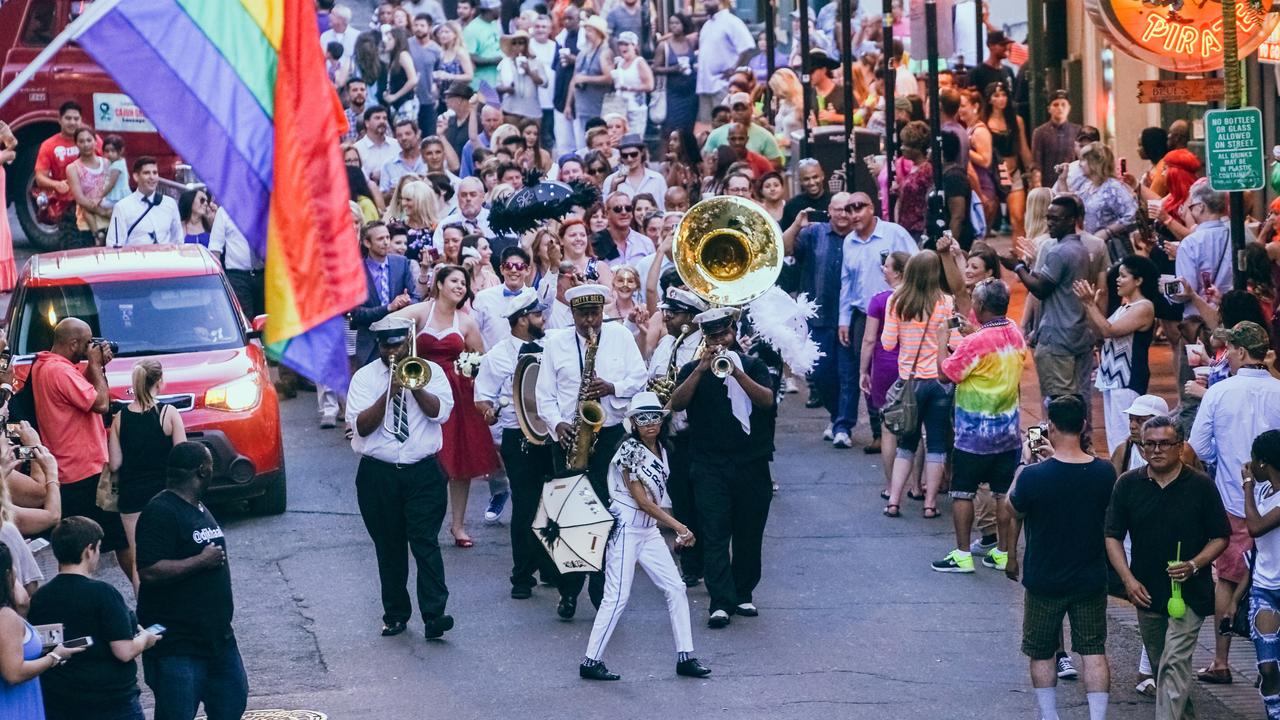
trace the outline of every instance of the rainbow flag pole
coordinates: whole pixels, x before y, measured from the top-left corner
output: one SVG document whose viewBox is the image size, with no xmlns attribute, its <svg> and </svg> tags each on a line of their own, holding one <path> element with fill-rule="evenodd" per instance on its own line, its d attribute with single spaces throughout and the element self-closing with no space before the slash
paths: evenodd
<svg viewBox="0 0 1280 720">
<path fill-rule="evenodd" d="M 268 352 L 310 379 L 344 390 L 348 379 L 343 314 L 366 299 L 367 291 L 348 205 L 349 193 L 337 139 L 346 126 L 341 107 L 325 73 L 313 0 L 98 0 L 45 51 L 49 57 L 65 42 L 74 38 L 129 94 L 175 150 L 190 163 L 265 262 Z"/>
</svg>

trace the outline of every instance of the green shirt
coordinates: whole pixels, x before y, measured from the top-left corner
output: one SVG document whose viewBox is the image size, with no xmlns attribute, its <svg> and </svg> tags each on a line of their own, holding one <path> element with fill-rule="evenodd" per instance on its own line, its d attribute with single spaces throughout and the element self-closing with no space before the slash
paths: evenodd
<svg viewBox="0 0 1280 720">
<path fill-rule="evenodd" d="M 750 123 L 747 148 L 761 155 L 770 160 L 781 159 L 785 161 L 785 157 L 772 133 L 763 127 L 755 123 Z M 721 146 L 726 145 L 730 125 L 726 124 L 712 131 L 705 142 L 703 149 L 704 153 L 713 152 Z"/>
<path fill-rule="evenodd" d="M 497 21 L 485 21 L 480 18 L 476 18 L 466 25 L 462 33 L 462 38 L 466 48 L 473 59 L 487 58 L 496 60 L 502 57 L 500 41 L 500 27 Z M 496 63 L 488 66 L 481 66 L 477 62 L 471 84 L 472 88 L 478 91 L 482 80 L 492 87 L 497 87 L 498 76 Z"/>
</svg>

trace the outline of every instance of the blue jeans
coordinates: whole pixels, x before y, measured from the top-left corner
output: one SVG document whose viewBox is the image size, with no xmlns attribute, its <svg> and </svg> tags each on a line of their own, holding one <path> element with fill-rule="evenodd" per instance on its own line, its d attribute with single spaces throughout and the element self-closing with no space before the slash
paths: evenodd
<svg viewBox="0 0 1280 720">
<path fill-rule="evenodd" d="M 953 390 L 950 384 L 945 385 L 936 379 L 917 379 L 915 383 L 915 394 L 917 405 L 917 426 L 909 429 L 900 436 L 896 457 L 912 461 L 921 438 L 921 427 L 923 425 L 926 443 L 926 461 L 930 463 L 943 463 L 952 441 L 952 422 Z"/>
<path fill-rule="evenodd" d="M 143 655 L 144 676 L 155 697 L 154 720 L 193 720 L 200 704 L 204 703 L 208 720 L 239 720 L 245 711 L 247 703 L 247 678 L 235 639 L 231 638 L 211 657 L 183 656 L 152 656 L 148 653 Z"/>
<path fill-rule="evenodd" d="M 811 327 L 811 334 L 823 355 L 818 360 L 811 374 L 820 394 L 824 407 L 828 411 L 833 432 L 850 434 L 857 423 L 857 416 L 859 396 L 859 362 L 862 339 L 866 324 L 866 314 L 854 307 L 852 323 L 850 327 L 850 344 L 848 348 L 839 344 L 837 327 Z"/>
</svg>

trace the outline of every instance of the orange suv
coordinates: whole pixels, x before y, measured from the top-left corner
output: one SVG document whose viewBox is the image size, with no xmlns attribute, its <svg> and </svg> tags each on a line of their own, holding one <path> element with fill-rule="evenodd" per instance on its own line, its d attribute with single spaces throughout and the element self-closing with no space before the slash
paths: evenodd
<svg viewBox="0 0 1280 720">
<path fill-rule="evenodd" d="M 182 415 L 188 439 L 205 443 L 214 457 L 215 473 L 208 498 L 212 502 L 247 500 L 253 513 L 278 514 L 286 510 L 286 481 L 278 400 L 259 338 L 265 315 L 247 324 L 219 264 L 202 246 L 190 244 L 88 249 L 33 255 L 24 267 L 10 305 L 7 326 L 16 378 L 24 381 L 36 353 L 50 348 L 55 324 L 70 315 L 89 323 L 94 335 L 118 343 L 119 351 L 106 369 L 113 405 L 121 408 L 132 400 L 131 370 L 140 358 L 156 358 L 164 366 L 165 386 L 160 402 L 174 406 Z"/>
</svg>

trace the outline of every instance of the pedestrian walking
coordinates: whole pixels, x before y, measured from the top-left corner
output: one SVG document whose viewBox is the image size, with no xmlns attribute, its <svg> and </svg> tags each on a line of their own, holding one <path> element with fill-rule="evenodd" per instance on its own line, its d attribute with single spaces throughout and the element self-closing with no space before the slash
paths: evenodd
<svg viewBox="0 0 1280 720">
<path fill-rule="evenodd" d="M 1255 648 L 1260 679 L 1259 691 L 1269 720 L 1280 720 L 1280 532 L 1275 531 L 1280 524 L 1280 448 L 1280 430 L 1273 429 L 1259 435 L 1252 441 L 1250 461 L 1242 470 L 1242 485 L 1245 497 L 1245 520 L 1258 548 L 1253 569 L 1249 608 L 1251 633 Z"/>
</svg>

